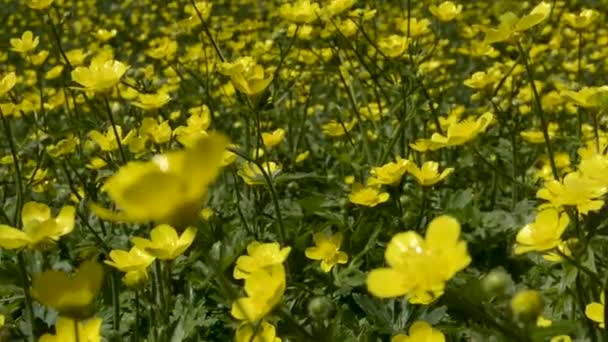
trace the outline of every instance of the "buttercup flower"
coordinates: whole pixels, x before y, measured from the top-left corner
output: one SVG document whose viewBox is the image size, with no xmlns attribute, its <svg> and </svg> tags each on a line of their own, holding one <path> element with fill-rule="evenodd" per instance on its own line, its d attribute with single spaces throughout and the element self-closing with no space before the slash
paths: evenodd
<svg viewBox="0 0 608 342">
<path fill-rule="evenodd" d="M 246 184 L 251 185 L 259 185 L 266 184 L 265 178 L 261 168 L 253 162 L 247 162 L 242 165 L 237 172 L 240 177 L 244 180 Z M 281 167 L 274 162 L 269 161 L 262 164 L 262 166 L 267 175 L 272 179 L 278 175 L 281 171 Z"/>
<path fill-rule="evenodd" d="M 236 342 L 281 342 L 280 338 L 276 336 L 276 328 L 271 324 L 265 321 L 264 321 L 257 327 L 249 323 L 244 323 L 240 325 L 236 332 Z"/>
<path fill-rule="evenodd" d="M 220 170 L 227 141 L 222 135 L 215 133 L 203 137 L 191 148 L 155 156 L 150 162 L 131 162 L 120 168 L 114 175 L 107 179 L 102 188 L 121 210 L 117 213 L 95 206 L 93 207 L 98 216 L 112 220 L 132 222 L 146 222 L 167 223 L 177 227 L 187 227 L 192 220 L 196 219 L 209 185 L 214 181 Z"/>
<path fill-rule="evenodd" d="M 109 254 L 110 260 L 104 260 L 105 263 L 116 268 L 122 272 L 127 272 L 134 271 L 146 268 L 153 262 L 155 258 L 146 252 L 137 247 L 132 247 L 130 251 L 118 250 L 112 250 Z"/>
<path fill-rule="evenodd" d="M 189 227 L 179 236 L 174 228 L 166 224 L 161 224 L 150 231 L 150 240 L 139 237 L 134 237 L 130 240 L 140 251 L 144 251 L 152 256 L 162 260 L 172 260 L 183 254 L 192 243 L 196 235 L 197 230 L 193 227 Z M 152 261 L 136 251 L 128 254 L 129 260 L 117 260 L 118 262 L 122 261 L 128 263 L 137 262 L 139 268 L 140 266 L 147 263 L 149 265 Z M 127 270 L 132 270 L 125 263 L 123 266 Z"/>
<path fill-rule="evenodd" d="M 315 21 L 320 13 L 320 8 L 318 4 L 309 0 L 298 0 L 292 3 L 286 3 L 282 5 L 279 9 L 279 15 L 283 18 L 294 23 L 307 24 Z"/>
<path fill-rule="evenodd" d="M 162 107 L 166 104 L 171 100 L 171 96 L 163 92 L 152 94 L 138 94 L 138 100 L 131 103 L 135 106 L 145 110 L 152 110 L 157 109 Z"/>
<path fill-rule="evenodd" d="M 281 248 L 278 242 L 264 243 L 253 241 L 247 247 L 247 255 L 243 255 L 238 258 L 233 273 L 234 279 L 245 279 L 260 269 L 283 263 L 287 258 L 291 250 L 291 247 L 287 247 Z"/>
<path fill-rule="evenodd" d="M 430 150 L 448 146 L 455 146 L 464 144 L 473 139 L 486 130 L 489 125 L 493 122 L 494 118 L 493 114 L 489 113 L 485 113 L 475 120 L 471 119 L 467 119 L 459 122 L 454 122 L 449 125 L 447 129 L 447 135 L 443 135 L 439 133 L 434 133 L 431 137 L 431 141 L 433 145 Z"/>
<path fill-rule="evenodd" d="M 369 207 L 374 207 L 378 205 L 387 201 L 391 196 L 386 192 L 381 192 L 380 187 L 371 185 L 366 186 L 360 185 L 362 184 L 355 183 L 352 188 L 352 190 L 348 197 L 350 202 L 352 203 Z"/>
<path fill-rule="evenodd" d="M 500 16 L 500 23 L 497 29 L 490 29 L 486 32 L 485 43 L 489 44 L 509 40 L 514 36 L 539 24 L 548 18 L 551 10 L 551 4 L 543 1 L 533 8 L 531 12 L 519 19 L 513 12 L 508 12 Z"/>
<path fill-rule="evenodd" d="M 271 132 L 262 132 L 262 137 L 263 143 L 267 148 L 271 148 L 279 144 L 284 140 L 285 134 L 286 133 L 284 129 L 280 128 L 277 129 Z"/>
<path fill-rule="evenodd" d="M 10 72 L 0 79 L 0 98 L 9 92 L 15 85 L 17 81 L 17 78 L 15 73 L 14 72 Z"/>
<path fill-rule="evenodd" d="M 238 299 L 232 304 L 231 315 L 239 320 L 251 322 L 258 321 L 268 314 L 278 303 L 281 299 L 285 290 L 285 271 L 282 264 L 275 264 L 257 270 L 246 278 L 244 288 L 247 296 Z"/>
<path fill-rule="evenodd" d="M 222 73 L 230 77 L 234 87 L 246 95 L 253 96 L 262 93 L 270 84 L 272 82 L 273 76 L 266 75 L 263 67 L 257 63 L 252 57 L 241 57 L 233 63 L 223 63 L 221 66 Z"/>
<path fill-rule="evenodd" d="M 447 216 L 440 216 L 432 220 L 427 229 L 425 239 L 413 231 L 399 233 L 392 238 L 385 252 L 385 257 L 388 267 L 372 270 L 369 274 L 367 280 L 367 287 L 369 292 L 378 297 L 385 298 L 409 296 L 419 303 L 428 303 L 440 296 L 443 292 L 446 282 L 470 263 L 471 259 L 467 251 L 466 242 L 459 240 L 460 225 L 454 218 Z"/>
<path fill-rule="evenodd" d="M 321 232 L 314 234 L 313 238 L 316 246 L 306 248 L 305 253 L 306 257 L 313 260 L 321 260 L 320 268 L 325 272 L 329 272 L 335 264 L 345 264 L 348 260 L 348 255 L 344 252 L 340 251 L 340 249 L 343 237 L 340 232 L 328 235 L 326 232 Z"/>
<path fill-rule="evenodd" d="M 32 297 L 41 303 L 58 311 L 61 315 L 75 319 L 84 319 L 90 317 L 93 311 L 93 302 L 100 290 L 103 282 L 103 269 L 101 265 L 92 261 L 85 261 L 79 267 L 75 274 L 71 276 L 63 272 L 51 270 L 46 271 L 33 277 L 31 291 Z"/>
<path fill-rule="evenodd" d="M 421 168 L 417 168 L 419 167 L 413 163 L 408 163 L 408 171 L 416 180 L 420 185 L 425 186 L 431 186 L 436 184 L 445 178 L 454 171 L 454 168 L 448 168 L 444 169 L 441 173 L 438 172 L 439 166 L 439 162 L 430 161 L 426 161 Z"/>
<path fill-rule="evenodd" d="M 101 328 L 102 320 L 101 318 L 91 318 L 84 321 L 76 321 L 72 319 L 61 317 L 59 317 L 55 325 L 55 334 L 45 334 L 39 338 L 38 342 L 100 342 L 101 340 L 100 332 Z M 78 336 L 76 336 L 76 329 L 78 332 Z M 77 325 L 77 330 L 74 326 Z"/>
<path fill-rule="evenodd" d="M 36 10 L 42 10 L 47 8 L 55 1 L 53 0 L 27 0 L 26 4 L 29 7 Z"/>
<path fill-rule="evenodd" d="M 18 52 L 22 54 L 27 54 L 32 51 L 38 46 L 39 42 L 39 37 L 35 37 L 32 32 L 28 30 L 24 32 L 20 38 L 11 38 L 10 43 L 12 47 L 11 50 Z"/>
<path fill-rule="evenodd" d="M 517 234 L 516 239 L 518 244 L 515 248 L 515 254 L 521 254 L 532 251 L 543 251 L 550 250 L 557 247 L 561 242 L 561 236 L 569 224 L 569 219 L 568 215 L 553 208 L 549 208 L 539 212 L 534 222 L 526 225 Z"/>
<path fill-rule="evenodd" d="M 390 342 L 445 342 L 445 337 L 441 331 L 434 329 L 431 325 L 424 321 L 416 321 L 410 326 L 408 335 L 402 334 L 397 335 L 392 338 Z"/>
<path fill-rule="evenodd" d="M 585 310 L 585 315 L 594 322 L 599 323 L 600 328 L 605 328 L 604 316 L 604 312 L 605 300 L 603 292 L 600 297 L 600 302 L 593 302 L 586 305 Z"/>
<path fill-rule="evenodd" d="M 604 202 L 600 197 L 606 193 L 607 189 L 591 179 L 585 177 L 579 172 L 571 172 L 564 177 L 563 181 L 552 180 L 545 182 L 544 187 L 537 192 L 536 197 L 542 199 L 549 201 L 552 206 L 557 207 L 571 206 L 576 207 L 580 214 L 586 214 L 591 211 L 596 211 L 602 208 Z"/>
<path fill-rule="evenodd" d="M 73 230 L 76 210 L 73 206 L 65 206 L 59 213 L 56 218 L 51 218 L 51 209 L 45 204 L 34 202 L 28 202 L 23 206 L 22 213 L 22 219 L 23 229 L 21 230 L 5 225 L 0 225 L 0 247 L 8 249 L 20 249 L 25 247 L 36 248 L 46 243 L 52 243 L 57 241 L 63 236 L 68 234 Z"/>
<path fill-rule="evenodd" d="M 109 60 L 102 62 L 93 60 L 89 67 L 80 66 L 71 71 L 71 75 L 73 80 L 83 86 L 83 90 L 98 92 L 105 92 L 117 85 L 124 74 L 127 70 L 128 66 L 116 60 Z"/>
<path fill-rule="evenodd" d="M 462 9 L 462 5 L 457 5 L 450 1 L 443 1 L 439 6 L 433 5 L 429 6 L 429 10 L 437 19 L 441 21 L 446 22 L 450 21 L 454 19 L 461 13 Z"/>
<path fill-rule="evenodd" d="M 368 181 L 368 185 L 382 184 L 389 185 L 394 185 L 398 184 L 403 176 L 407 171 L 410 161 L 406 159 L 399 158 L 394 162 L 390 162 L 379 167 L 373 167 L 371 170 L 371 177 Z"/>
</svg>

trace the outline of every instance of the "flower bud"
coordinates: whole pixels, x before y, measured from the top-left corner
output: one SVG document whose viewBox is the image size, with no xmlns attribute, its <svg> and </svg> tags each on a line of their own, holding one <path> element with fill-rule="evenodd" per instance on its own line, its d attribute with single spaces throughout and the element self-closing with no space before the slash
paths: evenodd
<svg viewBox="0 0 608 342">
<path fill-rule="evenodd" d="M 511 307 L 512 311 L 516 318 L 522 321 L 527 322 L 535 322 L 540 314 L 542 313 L 544 305 L 543 300 L 538 291 L 534 290 L 523 290 L 516 293 L 513 297 L 511 301 Z"/>
</svg>

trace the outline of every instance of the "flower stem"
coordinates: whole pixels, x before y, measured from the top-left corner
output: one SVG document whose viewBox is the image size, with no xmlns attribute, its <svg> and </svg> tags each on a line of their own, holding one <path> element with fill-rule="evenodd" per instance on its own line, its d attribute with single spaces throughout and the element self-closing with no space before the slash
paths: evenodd
<svg viewBox="0 0 608 342">
<path fill-rule="evenodd" d="M 15 227 L 20 228 L 20 221 L 19 219 L 21 212 L 23 201 L 23 191 L 24 193 L 21 170 L 19 165 L 17 149 L 15 144 L 14 137 L 11 129 L 10 122 L 6 119 L 0 107 L 0 115 L 3 125 L 6 136 L 7 137 L 11 153 L 15 170 L 15 174 L 17 186 L 17 198 L 13 220 Z"/>
<path fill-rule="evenodd" d="M 104 96 L 104 100 L 108 117 L 109 119 L 116 139 L 120 154 L 123 164 L 127 164 L 127 159 L 122 145 L 120 133 L 119 135 L 113 116 L 109 101 L 107 96 Z"/>
<path fill-rule="evenodd" d="M 29 288 L 30 286 L 27 270 L 26 264 L 23 250 L 17 254 L 17 255 L 20 272 L 24 294 L 27 314 L 29 323 L 29 327 L 30 333 L 27 340 L 31 342 L 35 341 L 34 324 L 35 317 L 34 317 L 32 300 Z"/>
</svg>

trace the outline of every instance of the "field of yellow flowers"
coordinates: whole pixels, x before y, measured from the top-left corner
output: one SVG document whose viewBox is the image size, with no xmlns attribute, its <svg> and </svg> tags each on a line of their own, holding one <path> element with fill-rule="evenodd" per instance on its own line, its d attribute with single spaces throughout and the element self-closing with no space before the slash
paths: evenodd
<svg viewBox="0 0 608 342">
<path fill-rule="evenodd" d="M 115 341 L 368 342 L 516 341 L 529 342 L 608 341 L 604 325 L 608 317 L 608 210 L 604 207 L 608 186 L 608 0 L 483 1 L 399 0 L 176 0 L 0 0 L 0 309 L 0 341 L 83 342 Z"/>
</svg>

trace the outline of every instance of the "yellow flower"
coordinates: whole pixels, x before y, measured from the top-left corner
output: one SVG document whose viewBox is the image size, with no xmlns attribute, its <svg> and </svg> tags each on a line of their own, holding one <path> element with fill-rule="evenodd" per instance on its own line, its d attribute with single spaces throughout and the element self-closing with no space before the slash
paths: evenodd
<svg viewBox="0 0 608 342">
<path fill-rule="evenodd" d="M 475 120 L 471 119 L 467 119 L 459 122 L 452 122 L 447 129 L 447 135 L 445 136 L 439 133 L 434 133 L 431 137 L 431 141 L 434 145 L 431 150 L 449 146 L 455 146 L 464 144 L 473 139 L 480 133 L 485 132 L 488 126 L 493 122 L 494 118 L 493 114 L 489 113 L 485 113 Z"/>
<path fill-rule="evenodd" d="M 559 335 L 551 338 L 549 342 L 572 342 L 572 339 L 567 335 Z"/>
<path fill-rule="evenodd" d="M 96 31 L 92 33 L 94 37 L 100 41 L 101 42 L 106 42 L 118 34 L 116 29 L 109 30 L 101 28 Z"/>
<path fill-rule="evenodd" d="M 382 192 L 378 186 L 369 185 L 367 186 L 363 186 L 359 183 L 355 183 L 352 188 L 352 190 L 348 197 L 350 202 L 352 203 L 369 207 L 374 207 L 378 205 L 387 201 L 391 196 L 386 192 Z"/>
<path fill-rule="evenodd" d="M 467 251 L 466 242 L 459 240 L 460 225 L 454 218 L 447 216 L 440 216 L 432 220 L 429 225 L 424 239 L 414 231 L 399 233 L 393 237 L 389 243 L 385 252 L 385 259 L 388 267 L 372 270 L 369 274 L 367 280 L 367 287 L 369 292 L 378 297 L 385 298 L 398 297 L 406 295 L 418 302 L 428 303 L 442 294 L 445 287 L 445 283 L 457 273 L 469 265 L 471 259 Z"/>
<path fill-rule="evenodd" d="M 275 327 L 271 324 L 265 321 L 263 321 L 259 326 L 255 326 L 249 323 L 244 323 L 239 326 L 236 332 L 236 342 L 281 342 L 280 338 L 276 336 L 276 331 Z"/>
<path fill-rule="evenodd" d="M 307 151 L 300 153 L 296 156 L 295 163 L 298 164 L 302 163 L 303 162 L 307 159 L 308 159 L 310 155 L 310 151 L 307 150 Z"/>
<path fill-rule="evenodd" d="M 382 54 L 390 58 L 396 58 L 401 56 L 405 52 L 408 47 L 408 41 L 407 37 L 403 36 L 395 35 L 390 35 L 390 36 L 380 39 L 378 43 L 378 47 Z"/>
<path fill-rule="evenodd" d="M 538 213 L 534 222 L 526 225 L 519 231 L 516 237 L 517 245 L 515 248 L 515 254 L 521 254 L 533 251 L 545 251 L 558 247 L 561 241 L 561 236 L 567 227 L 570 221 L 566 213 L 559 213 L 555 208 L 549 208 Z"/>
<path fill-rule="evenodd" d="M 608 95 L 608 86 L 604 86 L 600 87 L 584 87 L 577 91 L 567 90 L 563 90 L 560 92 L 560 96 L 568 100 L 578 106 L 584 108 L 594 108 L 600 106 L 601 104 L 602 97 Z"/>
<path fill-rule="evenodd" d="M 569 13 L 564 13 L 563 18 L 569 26 L 576 30 L 582 30 L 587 28 L 594 24 L 599 17 L 599 12 L 593 9 L 583 9 L 579 14 Z"/>
<path fill-rule="evenodd" d="M 11 50 L 24 54 L 27 54 L 33 50 L 38 46 L 39 42 L 39 37 L 34 37 L 33 33 L 29 30 L 24 32 L 20 38 L 11 38 L 10 43 L 12 47 Z"/>
<path fill-rule="evenodd" d="M 108 91 L 119 83 L 121 78 L 127 70 L 128 66 L 116 60 L 108 60 L 103 62 L 97 61 L 92 61 L 89 67 L 78 66 L 71 73 L 72 79 L 84 87 L 83 90 L 98 92 Z"/>
<path fill-rule="evenodd" d="M 251 57 L 242 57 L 231 63 L 223 63 L 220 67 L 221 72 L 230 77 L 233 85 L 238 90 L 249 96 L 253 96 L 261 93 L 269 86 L 272 81 L 273 77 L 272 75 L 266 77 L 264 69 L 261 65 L 257 64 L 255 60 Z"/>
<path fill-rule="evenodd" d="M 526 141 L 530 143 L 537 144 L 541 144 L 545 143 L 544 135 L 542 131 L 538 129 L 531 129 L 524 131 L 520 132 L 520 136 Z M 550 140 L 554 138 L 559 128 L 557 123 L 550 122 L 548 125 L 548 135 Z"/>
<path fill-rule="evenodd" d="M 261 168 L 256 164 L 252 162 L 249 162 L 242 164 L 237 173 L 244 180 L 246 184 L 251 185 L 258 185 L 267 184 Z M 277 164 L 271 161 L 269 161 L 262 164 L 264 170 L 271 180 L 278 175 L 281 171 L 281 167 Z"/>
<path fill-rule="evenodd" d="M 0 97 L 4 96 L 6 94 L 14 87 L 17 81 L 17 78 L 15 72 L 11 72 L 7 74 L 1 79 L 0 80 Z"/>
<path fill-rule="evenodd" d="M 340 137 L 351 131 L 357 123 L 356 118 L 347 123 L 341 123 L 333 120 L 323 125 L 322 126 L 322 132 L 326 135 L 333 137 Z"/>
<path fill-rule="evenodd" d="M 51 243 L 59 240 L 59 238 L 70 233 L 74 229 L 75 208 L 72 206 L 65 206 L 59 213 L 56 218 L 52 218 L 50 208 L 45 204 L 34 202 L 28 202 L 23 207 L 21 215 L 22 219 L 23 229 L 21 230 L 5 225 L 0 225 L 0 247 L 8 249 L 20 249 L 25 247 L 34 248 L 47 243 Z"/>
<path fill-rule="evenodd" d="M 420 169 L 415 163 L 408 163 L 408 171 L 416 180 L 420 185 L 425 186 L 430 186 L 434 185 L 439 182 L 445 178 L 454 171 L 454 168 L 445 168 L 441 174 L 438 172 L 439 164 L 433 161 L 426 161 Z"/>
<path fill-rule="evenodd" d="M 281 264 L 275 264 L 259 269 L 250 275 L 245 280 L 244 290 L 247 295 L 236 300 L 232 305 L 231 313 L 236 319 L 250 322 L 254 322 L 258 321 L 268 314 L 277 305 L 281 299 L 285 290 L 286 283 L 284 266 Z"/>
<path fill-rule="evenodd" d="M 168 121 L 164 121 L 159 124 L 155 118 L 145 117 L 142 121 L 140 128 L 140 133 L 146 136 L 152 140 L 155 144 L 160 144 L 165 143 L 170 141 L 172 134 L 172 130 L 170 125 Z"/>
<path fill-rule="evenodd" d="M 463 84 L 468 87 L 477 90 L 482 90 L 491 86 L 496 82 L 500 81 L 501 77 L 500 73 L 494 72 L 495 73 L 489 72 L 488 73 L 481 71 L 476 72 L 469 78 L 464 81 Z"/>
<path fill-rule="evenodd" d="M 536 197 L 549 201 L 551 205 L 555 207 L 572 206 L 576 207 L 580 214 L 586 214 L 590 211 L 596 211 L 602 208 L 604 201 L 599 198 L 606 193 L 607 189 L 591 179 L 585 177 L 579 172 L 571 172 L 565 176 L 562 181 L 553 180 L 545 182 L 544 187 L 537 192 Z"/>
<path fill-rule="evenodd" d="M 174 228 L 166 224 L 161 224 L 150 231 L 150 240 L 139 237 L 133 237 L 131 240 L 134 245 L 140 250 L 146 252 L 152 256 L 162 260 L 173 260 L 185 252 L 192 243 L 196 235 L 197 230 L 193 227 L 189 227 L 179 236 Z M 145 263 L 149 264 L 153 261 L 141 256 L 137 256 L 139 259 L 140 265 Z"/>
<path fill-rule="evenodd" d="M 207 134 L 206 130 L 209 126 L 211 122 L 210 115 L 208 114 L 203 113 L 199 114 L 194 114 L 190 116 L 187 120 L 187 126 L 178 126 L 174 131 L 178 141 L 183 145 L 187 147 L 193 146 L 196 142 L 201 137 Z"/>
<path fill-rule="evenodd" d="M 192 148 L 180 151 L 171 152 L 155 156 L 151 161 L 143 162 L 131 162 L 120 168 L 114 175 L 107 179 L 102 188 L 121 210 L 118 214 L 97 206 L 92 206 L 99 217 L 113 220 L 142 223 L 152 221 L 159 223 L 167 223 L 177 227 L 186 227 L 196 218 L 203 200 L 211 183 L 215 180 L 220 170 L 224 152 L 227 142 L 225 137 L 219 134 L 210 134 L 198 140 Z"/>
<path fill-rule="evenodd" d="M 430 324 L 424 321 L 416 321 L 410 326 L 408 335 L 402 334 L 397 335 L 392 338 L 390 342 L 445 342 L 445 337 L 442 332 L 438 330 L 433 328 Z"/>
<path fill-rule="evenodd" d="M 137 269 L 139 270 L 131 271 L 127 272 L 122 279 L 123 283 L 129 288 L 134 289 L 140 289 L 145 286 L 149 278 L 148 273 L 146 269 Z"/>
<path fill-rule="evenodd" d="M 505 41 L 509 40 L 520 33 L 529 29 L 539 24 L 548 18 L 551 11 L 551 5 L 544 1 L 534 7 L 530 13 L 519 19 L 513 12 L 508 12 L 500 16 L 500 23 L 498 27 L 499 28 L 487 30 L 484 43 L 488 44 Z"/>
<path fill-rule="evenodd" d="M 429 10 L 433 16 L 434 16 L 439 20 L 443 22 L 447 22 L 452 20 L 456 18 L 460 14 L 462 10 L 462 5 L 457 5 L 450 1 L 443 1 L 439 6 L 433 5 L 429 6 Z"/>
<path fill-rule="evenodd" d="M 343 238 L 342 233 L 339 232 L 335 234 L 328 234 L 324 232 L 321 232 L 314 234 L 313 238 L 316 246 L 306 248 L 305 253 L 306 257 L 313 260 L 322 260 L 320 265 L 323 272 L 328 272 L 337 264 L 345 264 L 348 260 L 348 255 L 344 252 L 340 251 L 341 244 Z"/>
<path fill-rule="evenodd" d="M 534 290 L 521 290 L 516 293 L 512 298 L 510 303 L 511 309 L 515 316 L 524 321 L 531 321 L 536 322 L 543 310 L 544 305 L 543 300 L 538 291 Z"/>
<path fill-rule="evenodd" d="M 605 328 L 604 316 L 604 312 L 605 300 L 603 292 L 600 297 L 600 302 L 593 302 L 586 305 L 585 310 L 585 315 L 593 321 L 599 323 L 600 328 Z"/>
<path fill-rule="evenodd" d="M 27 2 L 27 6 L 33 9 L 38 10 L 42 10 L 47 8 L 55 1 L 53 0 L 28 0 Z"/>
<path fill-rule="evenodd" d="M 91 261 L 85 261 L 79 267 L 74 276 L 70 276 L 63 272 L 51 270 L 46 271 L 33 277 L 31 291 L 32 297 L 44 305 L 53 308 L 58 311 L 61 315 L 75 319 L 84 319 L 90 317 L 93 312 L 93 302 L 100 290 L 103 282 L 103 267 L 98 263 Z"/>
<path fill-rule="evenodd" d="M 55 325 L 55 334 L 45 334 L 39 338 L 38 342 L 101 342 L 100 332 L 102 323 L 102 318 L 92 318 L 85 321 L 76 321 L 69 318 L 59 317 Z M 78 336 L 76 336 L 76 329 L 78 332 Z"/>
<path fill-rule="evenodd" d="M 406 159 L 399 158 L 394 162 L 390 162 L 379 167 L 373 167 L 371 170 L 371 177 L 368 181 L 368 185 L 382 184 L 389 185 L 396 185 L 400 182 L 402 177 L 407 171 L 410 161 Z"/>
<path fill-rule="evenodd" d="M 140 270 L 147 268 L 154 260 L 155 258 L 149 254 L 138 247 L 133 246 L 130 251 L 118 250 L 112 250 L 109 254 L 110 260 L 105 260 L 104 262 L 109 265 L 116 268 L 122 272 L 128 272 Z"/>
<path fill-rule="evenodd" d="M 279 9 L 279 15 L 283 18 L 294 23 L 307 24 L 311 23 L 316 20 L 319 15 L 321 14 L 319 5 L 315 2 L 311 2 L 310 0 L 297 0 L 294 4 L 287 3 L 283 4 Z"/>
<path fill-rule="evenodd" d="M 162 107 L 166 104 L 171 100 L 171 96 L 163 92 L 152 94 L 138 94 L 138 101 L 131 102 L 133 105 L 142 109 L 147 110 L 152 110 L 157 109 Z"/>
<path fill-rule="evenodd" d="M 284 140 L 285 134 L 285 130 L 281 128 L 279 128 L 271 132 L 262 132 L 261 136 L 262 136 L 263 143 L 266 147 L 271 148 L 279 144 Z"/>
<path fill-rule="evenodd" d="M 233 277 L 236 279 L 245 279 L 260 269 L 283 263 L 287 258 L 291 250 L 291 247 L 287 247 L 281 248 L 278 242 L 267 243 L 263 243 L 256 241 L 252 241 L 247 247 L 247 251 L 248 255 L 243 255 L 238 258 L 233 273 Z"/>
</svg>

